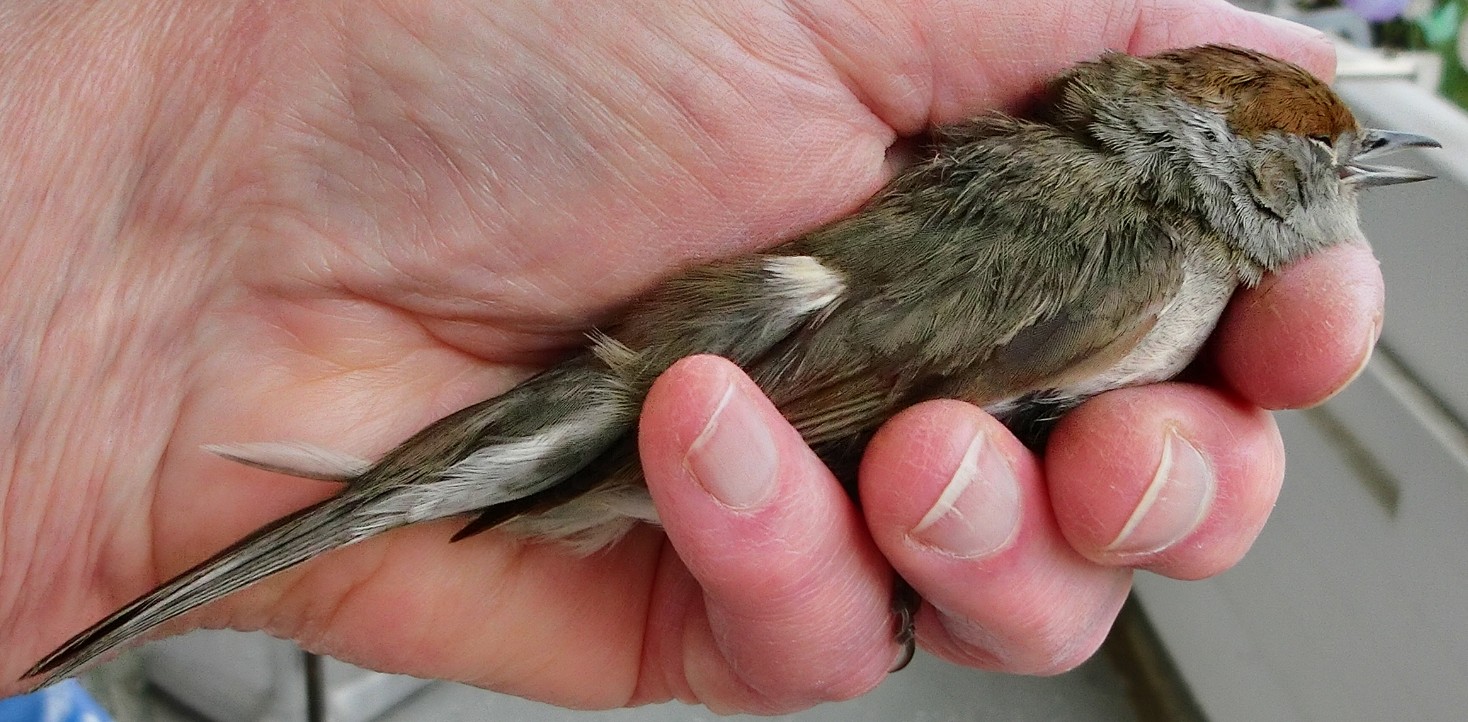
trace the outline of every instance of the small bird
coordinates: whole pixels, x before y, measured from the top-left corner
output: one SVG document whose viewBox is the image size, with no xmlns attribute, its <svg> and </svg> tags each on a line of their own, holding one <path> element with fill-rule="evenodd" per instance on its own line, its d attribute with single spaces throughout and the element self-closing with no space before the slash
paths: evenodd
<svg viewBox="0 0 1468 722">
<path fill-rule="evenodd" d="M 1169 379 L 1190 363 L 1237 288 L 1332 244 L 1359 236 L 1356 194 L 1366 188 L 1428 179 L 1421 172 L 1362 163 L 1403 147 L 1438 147 L 1426 136 L 1362 128 L 1330 87 L 1297 66 L 1250 50 L 1212 44 L 1140 58 L 1112 52 L 1059 75 L 1028 120 L 994 113 L 930 132 L 919 159 L 856 213 L 761 253 L 685 269 L 631 304 L 619 321 L 591 334 L 587 349 L 500 395 L 447 416 L 412 436 L 374 463 L 292 442 L 248 443 L 210 448 L 238 462 L 291 475 L 344 482 L 339 494 L 268 525 L 134 601 L 63 644 L 25 673 L 48 683 L 70 675 L 99 655 L 175 617 L 330 550 L 409 524 L 459 515 L 474 515 L 454 540 L 496 527 L 530 538 L 562 540 L 585 554 L 612 543 L 638 522 L 657 522 L 636 455 L 635 429 L 642 400 L 655 378 L 677 360 L 695 354 L 719 354 L 742 366 L 842 480 L 850 480 L 865 442 L 880 424 L 905 407 L 934 398 L 966 399 L 1022 430 L 1106 390 Z"/>
</svg>

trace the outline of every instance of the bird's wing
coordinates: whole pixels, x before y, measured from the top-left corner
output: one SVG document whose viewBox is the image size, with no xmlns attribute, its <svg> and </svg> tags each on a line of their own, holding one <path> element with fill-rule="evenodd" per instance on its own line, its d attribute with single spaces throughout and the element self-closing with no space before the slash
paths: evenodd
<svg viewBox="0 0 1468 722">
<path fill-rule="evenodd" d="M 1107 371 L 1125 358 L 1154 327 L 1167 303 L 1176 293 L 1179 285 L 1175 279 L 1154 298 L 1136 295 L 1121 304 L 1090 303 L 1084 298 L 1050 316 L 1017 330 L 1007 342 L 993 347 L 985 359 L 964 372 L 952 375 L 940 385 L 942 394 L 987 407 L 1032 393 L 1065 388 Z"/>
<path fill-rule="evenodd" d="M 895 301 L 879 292 L 864 300 L 850 300 L 824 324 L 806 327 L 752 369 L 756 379 L 810 444 L 819 445 L 868 433 L 899 409 L 929 398 L 959 398 L 984 407 L 1085 380 L 1114 366 L 1146 336 L 1182 284 L 1182 256 L 1165 250 L 1175 247 L 1165 230 L 1152 228 L 1145 239 L 1160 251 L 1124 265 L 1115 260 L 1129 255 L 1106 252 L 1106 238 L 1090 244 L 1069 244 L 1082 252 L 1069 262 L 1043 262 L 1020 268 L 982 264 L 948 295 Z M 865 355 L 851 344 L 862 344 L 877 351 Z M 822 360 L 844 356 L 845 362 L 822 364 Z"/>
<path fill-rule="evenodd" d="M 780 386 L 770 394 L 780 411 L 801 434 L 807 443 L 813 446 L 842 439 L 868 430 L 889 416 L 902 405 L 913 382 L 896 374 L 874 374 L 863 368 L 855 368 L 851 373 L 834 375 L 802 388 Z"/>
</svg>

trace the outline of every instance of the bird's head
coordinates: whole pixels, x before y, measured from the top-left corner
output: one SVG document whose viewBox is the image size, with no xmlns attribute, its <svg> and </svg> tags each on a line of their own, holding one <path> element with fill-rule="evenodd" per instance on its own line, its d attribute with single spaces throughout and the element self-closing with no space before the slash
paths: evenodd
<svg viewBox="0 0 1468 722">
<path fill-rule="evenodd" d="M 1178 204 L 1204 218 L 1247 256 L 1266 268 L 1277 268 L 1325 246 L 1358 236 L 1356 195 L 1363 188 L 1425 180 L 1432 176 L 1408 169 L 1369 165 L 1365 162 L 1406 147 L 1438 147 L 1438 143 L 1422 135 L 1363 128 L 1330 86 L 1298 66 L 1257 52 L 1230 46 L 1208 45 L 1139 58 L 1112 53 L 1078 67 L 1056 80 L 1054 121 L 1122 157 L 1147 187 L 1155 188 L 1159 202 Z"/>
</svg>

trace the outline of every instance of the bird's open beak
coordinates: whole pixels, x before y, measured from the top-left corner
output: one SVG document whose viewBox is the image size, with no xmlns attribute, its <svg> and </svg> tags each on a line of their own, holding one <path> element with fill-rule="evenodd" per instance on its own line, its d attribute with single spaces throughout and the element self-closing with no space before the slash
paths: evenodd
<svg viewBox="0 0 1468 722">
<path fill-rule="evenodd" d="M 1386 166 L 1370 166 L 1360 161 L 1380 157 L 1405 148 L 1440 148 L 1441 144 L 1432 138 L 1417 134 L 1376 129 L 1368 129 L 1363 132 L 1361 150 L 1339 167 L 1342 179 L 1363 187 L 1372 187 L 1414 182 L 1431 179 L 1435 176 L 1410 169 Z"/>
</svg>

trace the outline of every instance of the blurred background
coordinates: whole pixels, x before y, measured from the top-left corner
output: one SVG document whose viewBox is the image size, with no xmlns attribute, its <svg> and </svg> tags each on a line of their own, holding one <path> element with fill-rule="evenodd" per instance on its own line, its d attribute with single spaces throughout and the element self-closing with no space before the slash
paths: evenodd
<svg viewBox="0 0 1468 722">
<path fill-rule="evenodd" d="M 1409 192 L 1370 195 L 1363 204 L 1364 224 L 1381 260 L 1388 290 L 1388 316 L 1378 353 L 1358 382 L 1319 409 L 1280 415 L 1291 464 L 1279 505 L 1255 548 L 1239 567 L 1209 581 L 1185 583 L 1139 574 L 1137 591 L 1102 654 L 1072 673 L 1049 679 L 1019 678 L 964 670 L 923 655 L 868 697 L 785 717 L 790 720 L 1468 720 L 1468 367 L 1468 252 L 1468 0 L 1352 0 L 1344 2 L 1238 2 L 1313 25 L 1340 37 L 1339 91 L 1366 125 L 1427 134 L 1441 140 L 1445 149 L 1405 160 L 1440 177 Z M 90 691 L 106 710 L 77 706 L 75 719 L 264 721 L 329 720 L 704 720 L 715 715 L 676 703 L 613 712 L 572 712 L 459 685 L 379 674 L 303 654 L 292 645 L 257 633 L 199 632 L 134 651 L 41 699 L 0 702 L 0 720 L 66 719 L 55 712 Z"/>
</svg>

